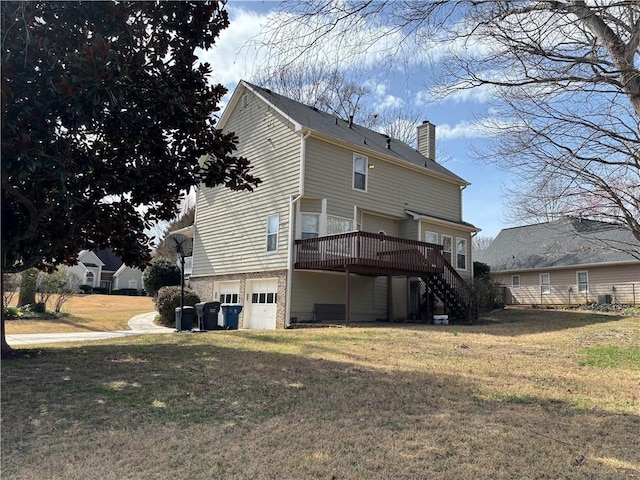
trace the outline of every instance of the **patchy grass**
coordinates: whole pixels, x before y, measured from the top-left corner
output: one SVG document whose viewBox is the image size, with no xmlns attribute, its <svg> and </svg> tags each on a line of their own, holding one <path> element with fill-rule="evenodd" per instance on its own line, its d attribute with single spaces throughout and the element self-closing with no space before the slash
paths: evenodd
<svg viewBox="0 0 640 480">
<path fill-rule="evenodd" d="M 587 366 L 612 367 L 616 367 L 623 365 L 629 368 L 640 370 L 640 347 L 630 347 L 622 348 L 615 346 L 605 346 L 601 347 L 590 347 L 579 350 L 578 354 L 584 356 L 584 360 L 580 362 L 580 365 Z"/>
<path fill-rule="evenodd" d="M 209 333 L 135 337 L 81 345 L 69 344 L 31 350 L 31 358 L 2 362 L 2 451 L 3 477 L 15 479 L 84 478 L 366 479 L 377 478 L 420 479 L 486 479 L 509 478 L 617 479 L 640 478 L 640 454 L 634 441 L 640 428 L 640 380 L 638 366 L 626 360 L 613 365 L 583 364 L 590 349 L 614 347 L 632 351 L 640 346 L 640 318 L 558 311 L 507 311 L 493 314 L 492 320 L 476 326 L 386 325 L 348 328 L 268 331 L 218 331 Z"/>
<path fill-rule="evenodd" d="M 155 307 L 151 297 L 92 294 L 90 295 L 77 295 L 73 297 L 64 305 L 63 310 L 64 315 L 58 317 L 48 314 L 44 316 L 36 316 L 29 318 L 7 319 L 5 325 L 7 334 L 50 333 L 127 330 L 127 321 L 135 315 L 154 311 Z"/>
</svg>

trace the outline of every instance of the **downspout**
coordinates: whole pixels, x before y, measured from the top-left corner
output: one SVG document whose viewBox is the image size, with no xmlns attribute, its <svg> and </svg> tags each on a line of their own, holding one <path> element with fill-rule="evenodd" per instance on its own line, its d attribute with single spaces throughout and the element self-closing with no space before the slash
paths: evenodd
<svg viewBox="0 0 640 480">
<path fill-rule="evenodd" d="M 304 191 L 305 158 L 306 154 L 306 140 L 312 132 L 308 130 L 303 136 L 301 133 L 300 161 L 299 170 L 300 174 L 299 179 L 299 191 L 297 195 L 291 195 L 289 205 L 289 228 L 288 237 L 289 253 L 287 261 L 287 280 L 286 291 L 285 314 L 285 328 L 290 327 L 292 276 L 293 272 L 294 254 L 295 250 L 294 239 L 295 226 L 294 217 L 294 206 L 303 195 Z"/>
</svg>

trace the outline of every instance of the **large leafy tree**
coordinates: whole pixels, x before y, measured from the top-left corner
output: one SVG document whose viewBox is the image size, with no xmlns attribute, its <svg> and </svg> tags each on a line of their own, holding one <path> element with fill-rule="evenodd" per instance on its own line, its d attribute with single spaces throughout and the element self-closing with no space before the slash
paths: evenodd
<svg viewBox="0 0 640 480">
<path fill-rule="evenodd" d="M 158 221 L 173 219 L 183 193 L 201 182 L 208 186 L 223 184 L 234 190 L 252 189 L 260 180 L 251 175 L 248 160 L 235 156 L 236 136 L 216 130 L 214 117 L 226 88 L 210 84 L 211 65 L 198 63 L 197 50 L 211 48 L 220 31 L 229 25 L 224 2 L 76 2 L 1 2 L 2 68 L 2 272 L 15 272 L 34 267 L 51 269 L 58 264 L 75 262 L 78 250 L 110 247 L 129 265 L 144 266 L 150 258 L 151 244 L 144 231 Z M 3 323 L 2 341 L 5 348 Z"/>
<path fill-rule="evenodd" d="M 640 241 L 640 3 L 636 0 L 537 0 L 482 1 L 466 0 L 378 0 L 328 1 L 300 0 L 282 3 L 284 11 L 279 22 L 270 22 L 270 61 L 289 67 L 299 62 L 312 63 L 315 55 L 322 58 L 334 51 L 340 61 L 361 61 L 368 54 L 376 63 L 393 65 L 400 51 L 413 67 L 430 71 L 429 54 L 436 59 L 439 87 L 431 90 L 437 98 L 468 94 L 465 90 L 478 90 L 493 100 L 493 117 L 487 122 L 488 132 L 494 141 L 483 157 L 513 172 L 513 212 L 520 222 L 547 220 L 565 214 L 616 222 L 626 225 Z"/>
</svg>

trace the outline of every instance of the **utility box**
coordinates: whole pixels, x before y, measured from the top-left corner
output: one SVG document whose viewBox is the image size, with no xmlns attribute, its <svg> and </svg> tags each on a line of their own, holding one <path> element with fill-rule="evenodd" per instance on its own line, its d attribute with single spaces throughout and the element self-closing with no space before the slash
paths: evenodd
<svg viewBox="0 0 640 480">
<path fill-rule="evenodd" d="M 220 309 L 221 302 L 214 301 L 210 302 L 202 302 L 195 304 L 195 307 L 198 318 L 199 324 L 201 330 L 215 330 L 218 326 L 218 316 Z"/>
<path fill-rule="evenodd" d="M 223 325 L 225 329 L 239 329 L 239 315 L 242 310 L 242 305 L 224 305 L 221 307 L 223 315 L 224 320 Z"/>
<path fill-rule="evenodd" d="M 196 317 L 196 312 L 194 306 L 185 306 L 183 307 L 177 307 L 175 310 L 175 323 L 176 331 L 189 331 L 193 328 L 193 324 Z"/>
</svg>

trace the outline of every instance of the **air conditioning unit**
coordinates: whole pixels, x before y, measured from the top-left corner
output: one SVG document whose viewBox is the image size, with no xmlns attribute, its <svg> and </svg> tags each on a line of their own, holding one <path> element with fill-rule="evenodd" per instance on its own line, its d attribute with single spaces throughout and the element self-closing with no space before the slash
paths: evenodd
<svg viewBox="0 0 640 480">
<path fill-rule="evenodd" d="M 603 295 L 598 295 L 598 303 L 601 304 L 611 304 L 612 302 L 612 296 L 609 294 L 601 294 Z"/>
</svg>

